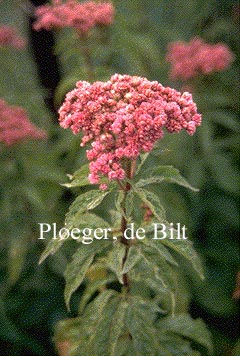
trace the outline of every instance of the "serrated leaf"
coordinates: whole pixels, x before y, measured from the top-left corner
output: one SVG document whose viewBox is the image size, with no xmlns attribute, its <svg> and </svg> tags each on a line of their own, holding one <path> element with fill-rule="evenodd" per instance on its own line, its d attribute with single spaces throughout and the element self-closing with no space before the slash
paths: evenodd
<svg viewBox="0 0 240 356">
<path fill-rule="evenodd" d="M 162 283 L 163 287 L 170 290 L 174 290 L 175 288 L 176 280 L 176 276 L 174 272 L 173 267 L 168 264 L 160 259 L 157 251 L 152 249 L 153 248 L 143 244 L 142 243 L 141 247 L 141 251 L 142 257 L 144 261 L 147 265 L 150 271 L 151 270 L 154 274 L 156 282 L 157 281 Z"/>
<path fill-rule="evenodd" d="M 48 243 L 39 260 L 39 264 L 40 264 L 50 255 L 52 255 L 58 251 L 61 246 L 62 246 L 65 241 L 68 241 L 65 239 L 51 239 Z"/>
<path fill-rule="evenodd" d="M 70 176 L 70 178 L 71 182 L 62 184 L 64 186 L 69 188 L 76 187 L 80 187 L 88 185 L 90 185 L 90 183 L 88 179 L 89 169 L 89 164 L 85 164 L 72 175 L 74 176 Z"/>
<path fill-rule="evenodd" d="M 99 190 L 91 190 L 78 196 L 72 204 L 69 209 L 69 211 L 66 215 L 66 225 L 73 225 L 73 222 L 77 223 L 76 222 L 76 218 L 81 217 L 81 215 L 89 210 L 91 210 L 98 206 L 103 200 L 109 192 L 103 192 Z"/>
<path fill-rule="evenodd" d="M 91 210 L 97 207 L 110 192 L 108 191 L 106 192 L 101 192 L 101 194 L 99 194 L 99 196 L 94 199 L 87 205 L 87 209 L 90 210 Z"/>
<path fill-rule="evenodd" d="M 123 267 L 122 273 L 124 274 L 129 272 L 140 260 L 141 258 L 141 254 L 139 249 L 135 246 L 131 246 L 128 251 L 127 257 Z"/>
<path fill-rule="evenodd" d="M 151 210 L 153 214 L 158 220 L 160 222 L 165 222 L 166 217 L 165 210 L 161 204 L 159 199 L 157 195 L 152 192 L 148 191 L 144 189 L 136 188 L 136 190 L 134 186 L 134 191 L 139 197 Z"/>
<path fill-rule="evenodd" d="M 115 204 L 117 212 L 118 212 L 123 216 L 126 218 L 125 211 L 124 213 L 123 207 L 122 205 L 125 198 L 125 194 L 124 191 L 120 190 L 117 195 L 117 196 L 115 200 Z"/>
<path fill-rule="evenodd" d="M 66 304 L 69 309 L 69 304 L 71 296 L 79 287 L 85 277 L 87 272 L 93 261 L 96 254 L 102 251 L 107 245 L 107 241 L 98 241 L 98 243 L 92 244 L 90 246 L 86 245 L 82 245 L 74 254 L 72 258 L 72 261 L 68 264 L 66 269 L 64 273 L 65 281 L 66 279 L 66 284 L 64 294 Z"/>
<path fill-rule="evenodd" d="M 125 214 L 128 221 L 131 217 L 134 207 L 133 199 L 134 197 L 134 193 L 131 189 L 131 191 L 129 191 L 126 197 L 125 208 Z"/>
<path fill-rule="evenodd" d="M 155 356 L 159 348 L 158 340 L 157 336 L 156 331 L 153 325 L 153 319 L 154 313 L 152 313 L 148 306 L 142 298 L 134 296 L 134 298 L 131 298 L 131 308 L 129 308 L 127 314 L 126 321 L 134 346 L 135 354 L 139 356 Z"/>
<path fill-rule="evenodd" d="M 175 266 L 179 266 L 178 265 L 177 261 L 173 258 L 171 254 L 168 250 L 169 249 L 165 248 L 161 241 L 150 239 L 146 239 L 148 238 L 144 239 L 143 238 L 142 243 L 143 243 L 150 247 L 159 253 L 159 256 L 165 259 L 166 261 Z"/>
<path fill-rule="evenodd" d="M 106 290 L 98 295 L 87 307 L 85 312 L 82 317 L 83 323 L 82 333 L 88 336 L 86 345 L 79 345 L 81 350 L 85 347 L 86 355 L 100 355 L 105 354 L 100 352 L 99 347 L 104 347 L 105 351 L 107 347 L 106 340 L 106 336 L 105 332 L 110 333 L 110 327 L 104 329 L 102 324 L 105 322 L 111 323 L 112 317 L 114 313 L 119 302 L 118 293 L 112 290 Z M 114 301 L 114 304 L 111 304 L 111 301 Z"/>
<path fill-rule="evenodd" d="M 93 261 L 95 255 L 95 251 L 92 251 L 90 247 L 88 246 L 82 246 L 77 250 L 73 256 L 73 260 L 69 263 L 64 274 L 65 280 L 66 280 L 66 284 L 64 294 L 65 301 L 68 308 L 69 310 L 69 307 L 70 299 L 72 295 L 78 288 L 81 284 L 89 268 Z"/>
<path fill-rule="evenodd" d="M 116 356 L 116 355 L 118 351 L 118 342 L 122 334 L 126 333 L 125 324 L 125 322 L 127 310 L 129 306 L 128 302 L 123 298 L 121 298 L 121 299 L 114 314 L 114 319 L 113 317 L 114 322 L 110 330 L 109 341 L 109 355 L 112 356 Z"/>
<path fill-rule="evenodd" d="M 124 244 L 120 243 L 115 243 L 117 244 L 114 244 L 112 249 L 109 254 L 107 258 L 107 267 L 116 274 L 117 277 L 120 283 L 123 284 L 123 275 L 122 271 L 123 267 L 123 260 L 125 256 L 126 252 L 126 247 Z"/>
<path fill-rule="evenodd" d="M 110 283 L 114 282 L 116 279 L 112 276 L 108 277 L 107 277 L 95 280 L 90 283 L 88 283 L 80 302 L 79 307 L 79 313 L 83 313 L 84 309 L 91 298 L 95 293 L 104 287 L 106 287 L 107 284 Z"/>
<path fill-rule="evenodd" d="M 140 157 L 141 160 L 137 167 L 136 173 L 135 176 L 136 176 L 140 173 L 143 166 L 149 155 L 149 153 L 143 153 L 145 154 L 141 154 Z"/>
<path fill-rule="evenodd" d="M 194 191 L 198 191 L 199 190 L 195 188 L 190 185 L 184 177 L 182 177 L 178 169 L 177 169 L 172 166 L 159 166 L 157 169 L 153 170 L 151 175 L 149 178 L 145 179 L 140 179 L 136 184 L 136 188 L 141 188 L 147 185 L 152 184 L 156 184 L 164 182 L 176 183 L 177 184 L 185 187 Z"/>
<path fill-rule="evenodd" d="M 199 319 L 195 320 L 191 318 L 188 314 L 181 314 L 174 317 L 165 317 L 161 319 L 156 323 L 158 327 L 161 332 L 170 333 L 176 334 L 195 342 L 206 348 L 210 352 L 212 352 L 212 343 L 209 331 L 207 329 L 203 321 Z"/>
<path fill-rule="evenodd" d="M 161 241 L 163 244 L 170 248 L 174 250 L 179 254 L 181 255 L 190 262 L 195 271 L 199 274 L 200 278 L 204 279 L 204 273 L 201 260 L 200 258 L 193 247 L 192 241 L 188 240 L 180 240 L 167 238 Z M 174 230 L 174 233 L 177 234 L 177 230 Z"/>
<path fill-rule="evenodd" d="M 174 314 L 175 304 L 175 296 L 174 294 L 176 286 L 176 271 L 162 259 L 159 259 L 159 255 L 157 251 L 142 243 L 141 245 L 140 243 L 134 246 L 136 253 L 140 256 L 140 260 L 129 270 L 129 280 L 139 284 L 147 286 L 151 290 L 155 292 L 156 296 L 167 299 L 169 307 Z M 165 312 L 165 309 L 160 311 Z"/>
</svg>

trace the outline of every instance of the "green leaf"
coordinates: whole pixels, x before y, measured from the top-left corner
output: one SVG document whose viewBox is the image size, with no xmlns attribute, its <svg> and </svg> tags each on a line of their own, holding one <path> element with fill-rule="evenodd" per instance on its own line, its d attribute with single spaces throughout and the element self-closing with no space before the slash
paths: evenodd
<svg viewBox="0 0 240 356">
<path fill-rule="evenodd" d="M 123 207 L 122 205 L 125 198 L 125 193 L 121 190 L 120 190 L 117 195 L 116 199 L 115 200 L 115 204 L 117 211 L 118 212 L 123 216 L 126 218 L 125 211 L 124 213 Z"/>
<path fill-rule="evenodd" d="M 164 258 L 166 261 L 175 266 L 179 266 L 178 265 L 177 261 L 173 258 L 171 254 L 165 246 L 158 240 L 148 239 L 146 238 L 142 240 L 142 243 L 146 244 L 148 246 L 158 252 L 160 258 Z"/>
<path fill-rule="evenodd" d="M 152 171 L 152 176 L 146 179 L 140 179 L 136 184 L 136 188 L 141 188 L 147 185 L 152 184 L 158 184 L 164 182 L 176 183 L 177 184 L 185 187 L 194 191 L 198 191 L 199 190 L 195 188 L 190 185 L 185 178 L 182 177 L 178 169 L 177 169 L 172 166 L 159 166 L 158 168 Z"/>
<path fill-rule="evenodd" d="M 156 330 L 153 325 L 154 314 L 155 314 L 149 304 L 145 302 L 145 300 L 139 297 L 134 296 L 131 300 L 131 306 L 128 310 L 126 321 L 134 346 L 135 354 L 139 356 L 155 356 L 159 348 L 158 339 L 157 335 Z"/>
<path fill-rule="evenodd" d="M 28 248 L 29 240 L 29 234 L 27 234 L 23 232 L 21 235 L 21 239 L 17 238 L 18 239 L 12 238 L 10 241 L 10 245 L 8 251 L 8 277 L 10 284 L 14 284 L 18 279 L 21 273 L 25 263 Z"/>
<path fill-rule="evenodd" d="M 89 169 L 89 164 L 85 164 L 72 175 L 74 176 L 69 175 L 71 182 L 69 183 L 61 184 L 69 188 L 76 187 L 80 187 L 88 185 L 90 185 L 90 183 L 88 179 Z"/>
<path fill-rule="evenodd" d="M 140 261 L 141 257 L 140 250 L 135 246 L 131 246 L 128 251 L 127 257 L 123 267 L 122 273 L 124 274 L 127 273 Z"/>
<path fill-rule="evenodd" d="M 108 346 L 107 341 L 109 336 L 111 324 L 115 312 L 119 301 L 118 293 L 112 290 L 106 290 L 98 295 L 87 307 L 85 312 L 82 317 L 83 322 L 82 333 L 87 335 L 88 337 L 86 345 L 80 345 L 80 351 L 83 347 L 87 352 L 84 354 L 89 355 L 104 355 Z M 103 327 L 103 323 L 107 323 L 106 328 Z M 103 347 L 105 352 L 101 353 Z"/>
<path fill-rule="evenodd" d="M 123 244 L 119 242 L 120 243 L 115 243 L 107 258 L 107 267 L 116 274 L 117 277 L 120 283 L 123 284 L 123 271 L 122 273 L 123 267 L 123 260 L 125 256 L 126 252 L 126 246 Z"/>
<path fill-rule="evenodd" d="M 212 352 L 212 343 L 211 339 L 210 334 L 202 320 L 199 319 L 195 320 L 191 318 L 188 314 L 181 314 L 174 317 L 165 317 L 161 319 L 156 323 L 161 333 L 171 334 L 171 333 L 179 335 L 182 337 L 189 339 L 194 342 L 199 344 L 204 347 L 210 352 Z"/>
<path fill-rule="evenodd" d="M 133 282 L 140 286 L 148 289 L 155 293 L 156 297 L 162 299 L 166 300 L 166 307 L 174 313 L 175 307 L 175 295 L 174 295 L 176 287 L 176 272 L 171 265 L 167 264 L 163 257 L 159 258 L 159 253 L 155 248 L 154 250 L 150 247 L 143 243 L 139 243 L 132 247 L 132 253 L 134 252 L 137 257 L 135 257 L 135 263 L 132 267 L 130 258 L 126 260 L 126 266 L 123 267 L 130 271 L 128 271 L 129 279 Z M 162 312 L 166 312 L 163 309 Z"/>
<path fill-rule="evenodd" d="M 189 261 L 194 269 L 199 275 L 201 279 L 204 279 L 204 273 L 202 263 L 200 258 L 193 247 L 192 241 L 188 240 L 177 240 L 176 237 L 173 239 L 167 238 L 163 240 L 161 240 L 162 243 L 184 257 L 185 259 Z M 174 230 L 174 233 L 177 234 L 177 230 Z"/>
<path fill-rule="evenodd" d="M 50 255 L 52 255 L 56 253 L 66 240 L 67 239 L 51 239 L 48 243 L 39 260 L 39 264 L 40 264 Z"/>
<path fill-rule="evenodd" d="M 101 227 L 102 228 L 108 228 L 109 224 L 104 220 L 100 217 L 92 213 L 85 213 L 81 211 L 81 208 L 80 211 L 73 213 L 70 210 L 68 214 L 67 212 L 65 226 L 69 231 L 73 228 L 77 228 L 82 229 L 86 228 L 93 229 Z M 64 242 L 68 241 L 67 234 L 65 239 L 63 234 L 61 239 L 59 238 L 55 239 L 51 239 L 48 243 L 40 258 L 39 263 L 40 264 L 50 255 L 51 255 L 55 254 L 64 243 Z M 80 237 L 78 241 L 82 240 L 80 239 Z"/>
<path fill-rule="evenodd" d="M 118 342 L 122 334 L 126 333 L 125 325 L 125 321 L 127 312 L 129 305 L 127 301 L 123 298 L 121 298 L 120 302 L 118 305 L 113 318 L 114 321 L 110 330 L 109 341 L 109 355 L 112 356 L 116 356 L 118 352 L 118 348 L 119 346 Z"/>
<path fill-rule="evenodd" d="M 149 153 L 143 153 L 145 154 L 141 154 L 140 157 L 141 160 L 137 167 L 136 173 L 135 176 L 136 176 L 140 173 L 143 166 L 149 155 Z"/>
<path fill-rule="evenodd" d="M 239 338 L 234 348 L 233 353 L 234 351 L 233 356 L 238 356 L 240 353 L 240 338 Z"/>
<path fill-rule="evenodd" d="M 136 190 L 134 186 L 134 191 L 139 197 L 151 210 L 153 214 L 158 220 L 160 222 L 165 222 L 166 217 L 165 210 L 162 206 L 159 199 L 157 195 L 152 192 L 148 191 L 144 189 L 136 188 Z"/>
<path fill-rule="evenodd" d="M 65 221 L 67 226 L 76 226 L 83 221 L 83 215 L 85 212 L 84 218 L 85 222 L 85 226 L 92 221 L 92 225 L 94 220 L 100 224 L 96 227 L 101 227 L 106 225 L 106 222 L 101 218 L 97 216 L 88 212 L 88 211 L 93 209 L 97 207 L 102 202 L 105 197 L 110 192 L 102 192 L 98 190 L 91 190 L 78 196 L 74 201 L 70 207 L 68 212 L 66 215 L 66 219 Z M 93 225 L 96 226 L 96 223 Z"/>
<path fill-rule="evenodd" d="M 91 190 L 78 196 L 72 204 L 69 209 L 69 211 L 66 215 L 66 225 L 73 226 L 78 222 L 78 219 L 80 219 L 81 215 L 89 210 L 91 210 L 98 206 L 109 193 L 109 191 L 107 192 L 103 192 L 99 190 Z"/>
<path fill-rule="evenodd" d="M 107 241 L 97 241 L 99 242 L 90 246 L 87 245 L 83 245 L 79 248 L 77 250 L 73 256 L 72 261 L 68 264 L 66 269 L 64 273 L 66 284 L 64 294 L 66 304 L 69 309 L 69 304 L 71 296 L 79 287 L 85 277 L 87 272 L 93 261 L 96 254 L 102 251 L 107 245 Z"/>
<path fill-rule="evenodd" d="M 87 304 L 93 295 L 103 287 L 104 287 L 109 283 L 111 283 L 115 281 L 116 280 L 114 276 L 109 276 L 111 277 L 107 277 L 95 280 L 96 281 L 91 281 L 91 283 L 88 283 L 85 290 L 80 302 L 79 307 L 79 313 L 82 314 Z"/>
<path fill-rule="evenodd" d="M 126 219 L 129 220 L 130 220 L 132 213 L 134 209 L 134 200 L 133 202 L 134 197 L 134 193 L 131 189 L 131 191 L 129 191 L 126 197 L 125 207 L 126 213 L 125 212 L 126 216 Z"/>
</svg>

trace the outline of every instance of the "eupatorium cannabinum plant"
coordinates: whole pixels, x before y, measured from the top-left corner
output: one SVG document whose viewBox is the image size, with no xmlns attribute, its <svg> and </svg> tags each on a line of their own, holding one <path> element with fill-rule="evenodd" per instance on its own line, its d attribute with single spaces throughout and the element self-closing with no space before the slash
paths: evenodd
<svg viewBox="0 0 240 356">
<path fill-rule="evenodd" d="M 59 323 L 56 335 L 56 343 L 67 348 L 67 355 L 90 356 L 139 356 L 200 355 L 199 348 L 206 353 L 211 352 L 211 344 L 207 330 L 201 320 L 194 320 L 186 313 L 181 313 L 176 309 L 179 271 L 184 257 L 194 273 L 198 273 L 202 277 L 201 263 L 188 238 L 180 238 L 177 230 L 167 220 L 164 208 L 157 194 L 151 189 L 153 184 L 161 186 L 162 182 L 175 183 L 194 190 L 173 166 L 160 166 L 158 162 L 152 160 L 152 154 L 165 132 L 178 133 L 183 130 L 192 135 L 201 123 L 201 117 L 190 93 L 180 93 L 173 89 L 164 87 L 156 81 L 151 82 L 141 77 L 115 74 L 108 82 L 78 82 L 76 89 L 67 94 L 65 101 L 60 109 L 60 125 L 65 128 L 71 128 L 74 134 L 81 134 L 81 146 L 87 146 L 86 156 L 90 162 L 80 168 L 72 177 L 68 187 L 81 187 L 82 192 L 72 204 L 67 214 L 65 223 L 67 229 L 108 229 L 109 233 L 108 239 L 98 237 L 90 244 L 84 244 L 81 236 L 76 243 L 76 251 L 65 272 L 66 283 L 65 300 L 69 309 L 71 296 L 84 281 L 85 289 L 79 305 L 79 316 Z M 43 253 L 41 261 L 51 254 L 55 253 L 68 238 L 51 240 Z M 153 238 L 153 229 L 157 227 L 166 227 L 166 238 Z M 141 234 L 133 230 L 133 226 L 141 227 Z M 125 231 L 132 231 L 129 238 Z"/>
</svg>

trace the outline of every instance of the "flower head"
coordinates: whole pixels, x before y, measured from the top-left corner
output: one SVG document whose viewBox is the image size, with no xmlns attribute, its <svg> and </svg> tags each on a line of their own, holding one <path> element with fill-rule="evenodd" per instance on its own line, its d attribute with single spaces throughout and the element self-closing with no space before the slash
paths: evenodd
<svg viewBox="0 0 240 356">
<path fill-rule="evenodd" d="M 35 30 L 39 30 L 43 29 L 48 30 L 67 27 L 71 27 L 78 31 L 78 33 L 82 34 L 86 34 L 92 27 L 97 26 L 105 26 L 110 25 L 113 21 L 114 13 L 114 9 L 112 4 L 108 2 L 98 3 L 91 1 L 80 3 L 75 0 L 67 0 L 65 3 L 61 0 L 53 0 L 52 4 L 43 5 L 37 8 L 35 14 L 37 19 L 33 26 Z"/>
<path fill-rule="evenodd" d="M 192 135 L 201 123 L 201 115 L 197 113 L 197 109 L 190 93 L 181 93 L 168 87 L 164 87 L 156 81 L 150 82 L 145 78 L 134 76 L 114 74 L 108 82 L 96 82 L 92 84 L 84 81 L 77 82 L 75 89 L 67 94 L 65 101 L 59 111 L 59 116 L 60 125 L 64 128 L 71 128 L 74 134 L 82 133 L 81 147 L 89 144 L 90 148 L 87 152 L 87 157 L 90 162 L 90 172 L 89 179 L 91 183 L 98 184 L 100 176 L 107 176 L 109 180 L 116 179 L 124 179 L 125 173 L 122 162 L 126 159 L 136 159 L 143 152 L 148 152 L 152 150 L 155 142 L 163 137 L 163 127 L 170 133 L 186 130 L 188 134 Z"/>
<path fill-rule="evenodd" d="M 170 75 L 172 79 L 178 79 L 187 80 L 194 77 L 198 76 L 200 74 L 209 74 L 213 72 L 217 72 L 222 71 L 228 68 L 233 60 L 234 56 L 228 46 L 222 43 L 215 44 L 211 44 L 205 43 L 200 37 L 193 38 L 189 43 L 180 41 L 176 42 L 170 43 L 168 47 L 168 51 L 166 59 L 171 64 L 171 68 Z"/>
<path fill-rule="evenodd" d="M 4 100 L 0 99 L 0 142 L 10 146 L 11 145 L 27 140 L 32 140 L 42 139 L 46 137 L 46 132 L 38 128 L 30 122 L 28 116 L 26 112 L 23 108 L 15 106 L 9 106 Z"/>
<path fill-rule="evenodd" d="M 19 35 L 14 27 L 9 25 L 0 25 L 0 47 L 6 47 L 10 46 L 15 48 L 18 49 L 22 49 L 25 47 L 26 43 L 26 41 Z"/>
</svg>

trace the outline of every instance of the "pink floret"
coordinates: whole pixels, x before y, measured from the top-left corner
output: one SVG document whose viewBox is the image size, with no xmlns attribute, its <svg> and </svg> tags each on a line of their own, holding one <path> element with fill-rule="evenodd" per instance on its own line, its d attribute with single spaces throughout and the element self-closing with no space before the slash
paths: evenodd
<svg viewBox="0 0 240 356">
<path fill-rule="evenodd" d="M 23 49 L 26 45 L 26 41 L 18 34 L 16 29 L 12 26 L 8 25 L 0 25 L 0 47 L 13 47 L 20 50 L 21 49 Z"/>
<path fill-rule="evenodd" d="M 190 135 L 194 134 L 196 127 L 201 124 L 201 115 L 197 113 L 197 108 L 190 93 L 186 92 L 182 94 L 174 89 L 168 87 L 164 87 L 156 81 L 150 82 L 145 78 L 134 76 L 114 74 L 107 82 L 96 82 L 92 84 L 85 82 L 78 82 L 75 89 L 67 94 L 65 101 L 59 111 L 59 123 L 64 128 L 71 128 L 74 134 L 82 133 L 81 147 L 91 144 L 87 152 L 87 157 L 90 162 L 90 170 L 89 181 L 93 184 L 98 184 L 102 175 L 111 180 L 121 180 L 125 178 L 126 174 L 123 167 L 123 161 L 127 159 L 135 160 L 143 152 L 151 151 L 156 141 L 162 139 L 164 132 L 164 127 L 169 133 L 180 132 L 183 128 Z"/>
<path fill-rule="evenodd" d="M 228 47 L 228 46 L 222 43 L 215 44 L 211 44 L 205 43 L 200 37 L 195 37 L 188 43 L 181 41 L 170 43 L 168 47 L 168 52 L 166 57 L 167 61 L 171 63 L 170 78 L 175 79 L 187 80 L 195 77 L 200 74 L 204 74 L 206 75 L 214 72 L 218 72 L 226 70 L 230 65 L 234 59 L 234 55 Z"/>
<path fill-rule="evenodd" d="M 29 120 L 27 113 L 23 108 L 15 106 L 11 106 L 7 104 L 4 100 L 0 99 L 0 141 L 6 145 L 10 146 L 24 141 L 31 140 L 36 140 L 43 139 L 47 137 L 47 135 L 45 131 L 38 128 L 32 123 Z"/>
<path fill-rule="evenodd" d="M 80 3 L 75 0 L 67 0 L 65 3 L 61 0 L 53 0 L 51 4 L 43 5 L 38 7 L 35 12 L 36 18 L 33 28 L 38 31 L 42 29 L 49 30 L 62 28 L 67 27 L 73 28 L 81 35 L 87 34 L 89 30 L 95 26 L 107 26 L 113 23 L 114 16 L 114 9 L 113 5 L 109 2 L 97 3 L 93 1 L 88 1 Z"/>
</svg>

